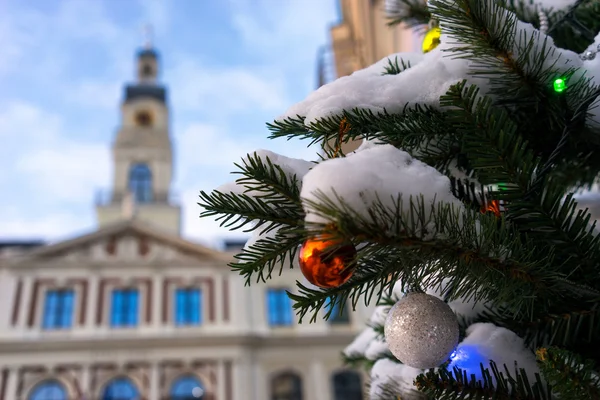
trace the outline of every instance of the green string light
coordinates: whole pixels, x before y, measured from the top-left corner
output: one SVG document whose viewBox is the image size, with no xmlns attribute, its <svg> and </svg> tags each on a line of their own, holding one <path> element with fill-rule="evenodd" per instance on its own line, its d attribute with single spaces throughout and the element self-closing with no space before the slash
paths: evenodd
<svg viewBox="0 0 600 400">
<path fill-rule="evenodd" d="M 560 93 L 567 89 L 566 83 L 566 80 L 562 78 L 558 78 L 554 80 L 553 85 L 555 92 Z"/>
</svg>

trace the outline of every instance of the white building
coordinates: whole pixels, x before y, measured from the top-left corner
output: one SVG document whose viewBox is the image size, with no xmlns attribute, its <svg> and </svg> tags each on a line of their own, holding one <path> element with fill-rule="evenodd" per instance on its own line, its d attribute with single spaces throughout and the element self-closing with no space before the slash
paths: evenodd
<svg viewBox="0 0 600 400">
<path fill-rule="evenodd" d="M 97 205 L 99 229 L 89 234 L 59 243 L 0 255 L 0 400 L 156 400 L 160 399 L 249 400 L 360 400 L 363 375 L 344 369 L 340 352 L 363 328 L 370 311 L 365 309 L 339 315 L 335 321 L 299 325 L 284 290 L 295 289 L 295 281 L 303 279 L 297 269 L 289 270 L 267 283 L 245 288 L 243 278 L 229 269 L 232 254 L 207 248 L 180 238 L 180 208 L 170 202 L 172 159 L 166 89 L 157 82 L 159 68 L 157 52 L 146 48 L 137 55 L 138 82 L 126 87 L 122 110 L 122 124 L 113 146 L 114 178 L 111 196 Z"/>
</svg>

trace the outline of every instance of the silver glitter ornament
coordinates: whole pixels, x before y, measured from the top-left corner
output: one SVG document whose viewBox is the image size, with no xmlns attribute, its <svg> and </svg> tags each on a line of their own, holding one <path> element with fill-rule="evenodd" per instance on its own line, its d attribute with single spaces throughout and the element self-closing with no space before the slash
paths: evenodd
<svg viewBox="0 0 600 400">
<path fill-rule="evenodd" d="M 420 369 L 435 368 L 447 360 L 458 344 L 459 336 L 459 324 L 456 316 L 450 307 L 444 302 L 436 297 L 422 293 L 409 293 L 395 304 L 390 310 L 386 319 L 384 329 L 385 338 L 392 354 L 405 365 Z"/>
</svg>

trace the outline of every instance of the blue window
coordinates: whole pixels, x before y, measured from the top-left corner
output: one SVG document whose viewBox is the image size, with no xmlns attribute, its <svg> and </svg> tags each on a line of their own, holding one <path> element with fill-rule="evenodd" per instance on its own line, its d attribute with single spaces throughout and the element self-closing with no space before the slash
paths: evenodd
<svg viewBox="0 0 600 400">
<path fill-rule="evenodd" d="M 267 300 L 268 322 L 270 326 L 288 326 L 292 325 L 292 308 L 291 301 L 288 296 L 285 289 L 268 289 L 267 294 Z"/>
<path fill-rule="evenodd" d="M 184 376 L 179 378 L 172 384 L 170 392 L 169 400 L 201 400 L 205 398 L 204 394 L 205 392 L 204 386 L 202 384 L 198 379 L 193 376 Z"/>
<path fill-rule="evenodd" d="M 331 300 L 327 305 L 328 312 L 332 308 L 331 314 L 328 319 L 329 324 L 338 325 L 349 324 L 350 320 L 348 308 L 346 304 L 342 310 L 339 303 L 337 303 L 331 307 Z"/>
<path fill-rule="evenodd" d="M 152 176 L 150 168 L 145 164 L 136 164 L 131 167 L 129 175 L 129 189 L 132 193 L 136 203 L 147 203 L 152 202 L 153 198 L 152 183 Z"/>
<path fill-rule="evenodd" d="M 30 395 L 29 394 L 28 400 L 67 400 L 67 394 L 65 388 L 57 381 L 51 380 L 53 381 L 46 381 L 42 382 L 33 388 Z"/>
<path fill-rule="evenodd" d="M 112 293 L 111 326 L 116 327 L 127 327 L 136 326 L 138 323 L 138 300 L 139 294 L 137 289 L 115 289 Z"/>
<path fill-rule="evenodd" d="M 44 329 L 63 329 L 72 327 L 74 301 L 75 294 L 73 290 L 69 289 L 60 289 L 56 290 L 50 290 L 46 292 L 42 325 Z"/>
<path fill-rule="evenodd" d="M 363 395 L 361 379 L 360 375 L 353 371 L 342 371 L 333 375 L 332 380 L 334 392 L 334 400 L 363 400 Z"/>
<path fill-rule="evenodd" d="M 101 400 L 139 400 L 139 392 L 135 385 L 127 378 L 121 377 L 112 380 L 107 384 L 103 391 L 102 395 Z"/>
<path fill-rule="evenodd" d="M 195 288 L 178 288 L 175 293 L 175 321 L 176 325 L 197 325 L 201 323 L 202 298 L 200 289 Z"/>
</svg>

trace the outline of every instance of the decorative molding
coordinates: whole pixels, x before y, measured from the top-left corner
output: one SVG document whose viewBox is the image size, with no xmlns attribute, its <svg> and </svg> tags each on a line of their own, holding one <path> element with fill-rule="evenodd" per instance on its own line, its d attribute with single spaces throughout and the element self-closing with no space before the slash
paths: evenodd
<svg viewBox="0 0 600 400">
<path fill-rule="evenodd" d="M 19 314 L 20 310 L 22 293 L 23 286 L 23 282 L 22 278 L 18 278 L 17 284 L 13 301 L 13 307 L 11 321 L 12 326 L 17 326 Z M 0 400 L 2 400 L 2 398 L 0 395 Z"/>
<path fill-rule="evenodd" d="M 8 368 L 3 368 L 0 374 L 0 400 L 6 400 L 6 388 L 8 383 L 8 379 L 10 371 Z"/>
<path fill-rule="evenodd" d="M 133 279 L 134 284 L 142 284 L 146 286 L 145 299 L 145 304 L 146 321 L 149 325 L 152 321 L 152 308 L 153 286 L 153 279 L 150 277 L 146 278 L 141 277 Z"/>
<path fill-rule="evenodd" d="M 36 322 L 37 310 L 40 289 L 45 285 L 50 285 L 55 284 L 56 280 L 54 279 L 37 279 L 33 282 L 33 286 L 30 300 L 29 309 L 28 323 L 28 327 L 32 328 Z"/>
<path fill-rule="evenodd" d="M 224 363 L 225 373 L 225 399 L 223 400 L 233 400 L 233 380 L 232 361 L 228 360 L 227 359 Z"/>
<path fill-rule="evenodd" d="M 224 276 L 222 281 L 222 285 L 223 307 L 223 321 L 229 321 L 230 315 L 230 311 L 229 307 L 230 307 L 229 281 L 228 276 Z"/>
<path fill-rule="evenodd" d="M 121 280 L 118 278 L 104 278 L 99 280 L 98 285 L 97 305 L 96 314 L 96 325 L 101 326 L 103 322 L 104 318 L 104 309 L 106 286 L 110 284 L 118 284 Z"/>
<path fill-rule="evenodd" d="M 150 247 L 149 240 L 146 235 L 142 235 L 138 236 L 138 254 L 142 257 L 143 257 L 147 256 L 150 252 Z"/>
<path fill-rule="evenodd" d="M 201 359 L 189 361 L 179 359 L 175 360 L 165 360 L 159 363 L 159 385 L 160 399 L 169 400 L 169 392 L 173 383 L 182 376 L 191 375 L 197 378 L 203 385 L 206 391 L 203 398 L 210 400 L 215 400 L 217 391 L 218 383 L 216 379 L 216 370 L 218 363 L 216 359 Z"/>
<path fill-rule="evenodd" d="M 205 284 L 207 288 L 208 294 L 208 312 L 209 314 L 208 319 L 211 323 L 215 321 L 215 313 L 216 315 L 215 308 L 216 304 L 215 300 L 214 279 L 213 277 L 198 277 L 191 280 L 194 285 L 196 283 L 200 285 Z"/>
<path fill-rule="evenodd" d="M 86 312 L 87 308 L 88 296 L 89 283 L 87 278 L 73 278 L 66 281 L 67 286 L 72 286 L 81 285 L 81 299 L 76 300 L 77 305 L 78 303 L 79 309 L 78 323 L 80 326 L 84 326 L 86 321 Z"/>
<path fill-rule="evenodd" d="M 117 254 L 117 248 L 118 244 L 117 241 L 117 237 L 114 235 L 107 240 L 105 247 L 105 250 L 108 255 L 113 256 Z"/>
</svg>

